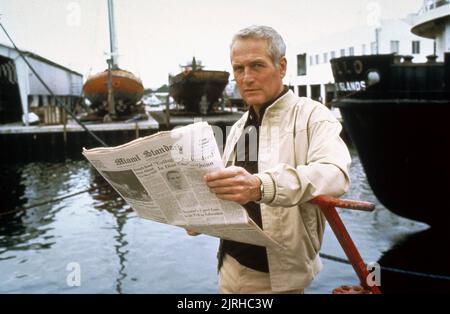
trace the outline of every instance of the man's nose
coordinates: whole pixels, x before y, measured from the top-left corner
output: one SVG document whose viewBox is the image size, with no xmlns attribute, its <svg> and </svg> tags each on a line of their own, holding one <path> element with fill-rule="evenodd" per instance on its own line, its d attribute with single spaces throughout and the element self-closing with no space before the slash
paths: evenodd
<svg viewBox="0 0 450 314">
<path fill-rule="evenodd" d="M 251 84 L 254 80 L 254 76 L 250 68 L 246 67 L 244 70 L 243 78 L 243 82 L 246 84 Z"/>
</svg>

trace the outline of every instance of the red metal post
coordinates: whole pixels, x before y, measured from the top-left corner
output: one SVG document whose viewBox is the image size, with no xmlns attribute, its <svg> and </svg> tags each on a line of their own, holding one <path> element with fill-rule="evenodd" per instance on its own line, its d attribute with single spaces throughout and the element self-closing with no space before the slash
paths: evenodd
<svg viewBox="0 0 450 314">
<path fill-rule="evenodd" d="M 374 294 L 381 294 L 381 292 L 376 285 L 370 286 L 367 285 L 367 278 L 369 278 L 370 274 L 355 245 L 334 206 L 345 208 L 362 210 L 367 211 L 372 211 L 375 207 L 373 204 L 366 202 L 343 200 L 327 196 L 319 196 L 310 201 L 311 203 L 319 205 L 329 224 L 355 271 L 359 279 L 362 286 Z"/>
</svg>

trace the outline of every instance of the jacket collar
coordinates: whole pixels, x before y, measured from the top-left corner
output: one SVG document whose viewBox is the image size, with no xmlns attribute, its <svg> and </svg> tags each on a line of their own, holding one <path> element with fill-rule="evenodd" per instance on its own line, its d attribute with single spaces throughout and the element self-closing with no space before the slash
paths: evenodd
<svg viewBox="0 0 450 314">
<path fill-rule="evenodd" d="M 280 115 L 284 111 L 288 109 L 297 99 L 294 93 L 289 89 L 285 94 L 280 97 L 272 104 L 267 108 L 264 114 L 266 118 L 265 120 L 270 119 L 270 116 L 275 115 Z M 223 159 L 225 164 L 229 161 L 232 154 L 233 154 L 234 148 L 244 129 L 249 116 L 249 110 L 243 114 L 243 116 L 236 122 L 235 126 L 236 130 L 233 133 L 233 138 L 227 141 L 228 145 L 225 148 Z"/>
<path fill-rule="evenodd" d="M 263 105 L 264 114 L 269 111 L 273 112 L 277 112 L 282 111 L 290 106 L 290 104 L 294 101 L 296 97 L 294 93 L 290 89 L 286 87 L 287 91 L 282 93 L 272 104 Z M 245 126 L 247 120 L 249 119 L 250 111 L 254 111 L 251 107 L 249 110 L 245 112 L 237 122 L 236 127 L 239 131 L 236 133 L 241 133 Z"/>
<path fill-rule="evenodd" d="M 274 102 L 266 109 L 265 113 L 272 112 L 272 113 L 276 112 L 280 112 L 286 109 L 291 106 L 292 106 L 292 102 L 295 102 L 296 98 L 297 98 L 290 88 L 285 94 L 280 97 Z"/>
<path fill-rule="evenodd" d="M 249 125 L 252 121 L 253 123 L 251 124 L 261 125 L 262 120 L 264 116 L 266 109 L 273 104 L 279 99 L 285 95 L 289 90 L 289 88 L 288 87 L 284 85 L 281 93 L 273 99 L 267 102 L 260 107 L 259 118 L 255 111 L 253 107 L 250 107 L 248 111 L 249 112 L 248 117 L 246 124 L 247 125 Z"/>
</svg>

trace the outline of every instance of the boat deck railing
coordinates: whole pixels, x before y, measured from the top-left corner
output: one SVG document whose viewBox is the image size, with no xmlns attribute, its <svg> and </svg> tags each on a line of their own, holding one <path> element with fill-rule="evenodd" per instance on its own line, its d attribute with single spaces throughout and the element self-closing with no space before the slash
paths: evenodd
<svg viewBox="0 0 450 314">
<path fill-rule="evenodd" d="M 419 14 L 425 13 L 435 9 L 442 6 L 450 4 L 450 0 L 425 0 L 423 5 L 421 9 L 419 10 Z"/>
</svg>

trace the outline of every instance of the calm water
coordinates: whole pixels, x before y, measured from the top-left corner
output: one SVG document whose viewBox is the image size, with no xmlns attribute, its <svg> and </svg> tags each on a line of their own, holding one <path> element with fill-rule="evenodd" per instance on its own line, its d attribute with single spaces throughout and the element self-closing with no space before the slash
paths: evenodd
<svg viewBox="0 0 450 314">
<path fill-rule="evenodd" d="M 48 204 L 0 217 L 0 293 L 217 293 L 216 254 L 218 240 L 209 236 L 190 237 L 181 229 L 160 224 L 138 218 L 113 190 L 105 187 Z M 66 163 L 34 163 L 20 166 L 1 168 L 1 197 L 3 210 L 26 206 L 104 184 L 103 180 L 96 175 L 85 161 L 70 161 Z M 391 213 L 381 206 L 372 194 L 357 156 L 354 152 L 351 172 L 352 186 L 346 198 L 369 201 L 377 204 L 377 210 L 373 213 L 340 210 L 341 215 L 365 262 L 378 261 L 383 253 L 408 236 L 428 228 L 426 225 L 401 218 Z M 323 259 L 324 268 L 306 293 L 329 293 L 334 288 L 343 284 L 356 284 L 358 280 L 351 266 Z M 322 253 L 344 257 L 343 252 L 330 229 L 326 229 Z M 66 280 L 73 270 L 70 263 L 79 263 L 82 285 L 74 287 L 69 286 Z"/>
</svg>

